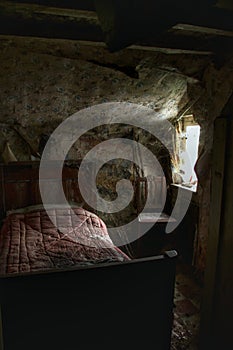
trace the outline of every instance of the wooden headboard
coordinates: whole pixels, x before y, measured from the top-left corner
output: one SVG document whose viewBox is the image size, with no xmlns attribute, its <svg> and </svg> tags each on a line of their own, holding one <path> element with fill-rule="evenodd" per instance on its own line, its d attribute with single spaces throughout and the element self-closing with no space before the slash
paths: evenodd
<svg viewBox="0 0 233 350">
<path fill-rule="evenodd" d="M 6 165 L 0 164 L 0 220 L 4 217 L 7 210 L 22 208 L 26 206 L 38 204 L 42 203 L 39 186 L 39 167 L 40 163 L 35 161 L 29 162 L 13 162 Z M 84 201 L 81 195 L 78 184 L 78 175 L 79 167 L 81 160 L 71 164 L 65 164 L 63 168 L 63 175 L 62 179 L 64 192 L 68 201 L 83 203 L 83 207 L 87 209 L 91 209 Z M 59 180 L 57 173 L 57 166 L 55 161 L 49 167 L 46 176 L 53 182 L 55 187 Z M 88 171 L 92 171 L 91 166 Z"/>
<path fill-rule="evenodd" d="M 12 162 L 8 164 L 0 164 L 0 220 L 5 217 L 6 211 L 21 208 L 32 205 L 42 204 L 39 186 L 39 173 L 40 161 L 28 161 L 26 162 Z M 134 188 L 134 206 L 137 212 L 140 213 L 144 206 L 147 195 L 147 191 L 149 190 L 154 192 L 154 200 L 151 207 L 155 210 L 162 207 L 163 198 L 166 198 L 166 182 L 165 177 L 155 177 L 152 182 L 152 187 L 147 179 L 138 177 L 132 181 Z M 82 160 L 77 161 L 66 161 L 63 168 L 63 174 L 62 178 L 63 188 L 67 201 L 80 203 L 86 209 L 94 212 L 94 209 L 89 206 L 82 197 L 78 183 L 78 173 Z M 60 180 L 58 174 L 58 162 L 50 162 L 47 168 L 45 182 L 48 178 L 53 183 L 51 191 L 56 191 L 56 184 L 58 184 Z M 85 168 L 85 175 L 87 179 L 87 187 L 88 185 L 88 180 L 95 169 L 94 161 Z"/>
</svg>

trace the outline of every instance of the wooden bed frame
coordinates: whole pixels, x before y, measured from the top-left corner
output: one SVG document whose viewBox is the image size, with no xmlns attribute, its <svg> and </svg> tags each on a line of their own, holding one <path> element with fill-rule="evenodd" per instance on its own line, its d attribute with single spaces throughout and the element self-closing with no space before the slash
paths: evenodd
<svg viewBox="0 0 233 350">
<path fill-rule="evenodd" d="M 6 165 L 0 164 L 0 193 L 2 193 L 0 200 L 0 219 L 4 217 L 7 210 L 15 209 L 42 203 L 39 187 L 39 167 L 40 163 L 36 161 L 29 162 L 13 162 Z M 68 201 L 77 202 L 84 202 L 78 187 L 77 185 L 80 162 L 76 161 L 70 165 L 66 163 L 63 169 L 63 186 L 64 192 Z M 56 186 L 58 187 L 59 178 L 57 174 L 57 162 L 51 162 L 49 164 L 43 181 L 47 181 L 48 178 L 54 185 L 52 192 L 56 191 Z M 91 172 L 93 167 L 90 163 L 90 168 L 86 168 L 86 170 Z M 88 205 L 84 203 L 85 209 L 90 209 Z"/>
<path fill-rule="evenodd" d="M 173 317 L 173 303 L 177 252 L 171 251 L 157 256 L 116 263 L 104 263 L 65 270 L 0 276 L 0 298 L 2 329 L 0 350 L 64 350 L 93 349 L 108 350 L 112 348 L 140 350 L 154 348 L 158 350 L 169 350 L 170 346 Z M 40 203 L 38 180 L 38 163 L 32 162 L 0 165 L 0 184 L 1 194 L 0 209 L 2 219 L 7 210 Z M 69 200 L 80 201 L 80 194 L 74 183 L 77 178 L 77 168 L 66 165 L 63 172 L 63 180 L 64 190 Z M 56 179 L 56 172 L 53 168 L 50 177 Z"/>
</svg>

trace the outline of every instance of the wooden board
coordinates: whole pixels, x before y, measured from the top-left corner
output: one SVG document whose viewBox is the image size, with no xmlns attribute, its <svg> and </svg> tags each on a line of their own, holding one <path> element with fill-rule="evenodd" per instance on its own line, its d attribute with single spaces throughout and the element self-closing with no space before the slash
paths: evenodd
<svg viewBox="0 0 233 350">
<path fill-rule="evenodd" d="M 202 342 L 208 343 L 210 337 L 212 337 L 211 330 L 211 326 L 213 314 L 214 300 L 215 283 L 219 244 L 221 225 L 221 215 L 222 205 L 223 187 L 225 163 L 226 133 L 227 127 L 227 123 L 225 119 L 217 119 L 215 123 L 215 129 L 213 151 L 212 181 L 211 190 L 210 219 L 209 234 L 205 280 L 205 286 L 203 296 L 203 302 L 201 316 L 201 334 Z"/>
<path fill-rule="evenodd" d="M 169 350 L 173 317 L 173 304 L 176 256 L 173 251 L 167 254 L 146 259 L 139 259 L 125 263 L 105 264 L 66 271 L 0 278 L 0 298 L 2 319 L 4 350 L 15 350 L 19 349 L 30 350 L 44 350 L 83 349 L 90 350 L 95 349 L 108 350 L 114 343 L 114 348 L 142 350 L 151 348 L 152 343 L 157 350 Z"/>
<path fill-rule="evenodd" d="M 1 192 L 0 201 L 0 219 L 3 218 L 8 210 L 16 209 L 31 205 L 40 204 L 42 203 L 39 186 L 39 162 L 16 162 L 5 165 L 0 165 L 0 188 Z M 82 198 L 78 184 L 78 180 L 79 162 L 76 162 L 74 166 L 65 165 L 63 169 L 63 174 L 62 178 L 63 188 L 67 201 L 81 203 L 83 203 L 83 207 L 88 210 L 92 209 L 88 205 Z M 47 170 L 42 180 L 46 181 L 50 180 L 52 185 L 51 192 L 53 192 L 53 197 L 56 198 L 56 191 L 59 191 L 59 184 L 60 180 L 58 175 L 56 162 L 52 162 L 46 169 Z M 94 166 L 90 166 L 87 170 L 86 178 L 88 179 Z"/>
<path fill-rule="evenodd" d="M 171 217 L 165 213 L 161 213 L 151 212 L 149 213 L 143 213 L 139 214 L 138 218 L 138 222 L 141 223 L 167 223 L 168 221 L 171 222 L 176 222 L 176 219 L 172 217 Z"/>
<path fill-rule="evenodd" d="M 227 124 L 225 170 L 221 217 L 221 225 L 219 235 L 219 245 L 217 261 L 216 277 L 216 281 L 214 299 L 213 317 L 212 319 L 213 325 L 212 334 L 214 334 L 214 344 L 218 349 L 221 347 L 226 349 L 232 346 L 233 340 L 233 324 L 232 320 L 233 310 L 233 303 L 232 299 L 233 293 L 233 280 L 232 276 L 233 266 L 233 258 L 232 254 L 233 248 L 233 222 L 232 218 L 233 210 L 233 183 L 232 179 L 233 169 L 233 121 L 229 119 Z"/>
</svg>

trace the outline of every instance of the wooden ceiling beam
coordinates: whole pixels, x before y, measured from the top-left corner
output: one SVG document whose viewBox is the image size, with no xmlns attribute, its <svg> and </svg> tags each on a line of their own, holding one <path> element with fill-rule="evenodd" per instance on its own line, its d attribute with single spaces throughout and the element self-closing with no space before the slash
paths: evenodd
<svg viewBox="0 0 233 350">
<path fill-rule="evenodd" d="M 49 7 L 68 8 L 80 10 L 95 11 L 95 5 L 94 0 L 58 0 L 60 1 L 54 0 L 9 0 L 9 2 L 16 3 L 32 4 L 48 6 Z"/>
<path fill-rule="evenodd" d="M 228 55 L 232 53 L 233 47 L 233 37 L 212 36 L 198 33 L 198 35 L 191 35 L 179 30 L 178 32 L 174 30 L 162 34 L 149 40 L 143 41 L 143 40 L 138 42 L 139 45 L 155 46 L 160 47 L 164 47 L 164 43 L 168 47 L 172 49 L 181 49 L 189 51 L 199 51 L 211 52 L 216 55 L 220 56 L 224 56 Z"/>
<path fill-rule="evenodd" d="M 29 4 L 14 3 L 6 1 L 2 1 L 0 4 L 0 34 L 43 37 L 48 38 L 56 38 L 71 39 L 84 40 L 103 41 L 103 35 L 95 12 L 87 11 L 82 11 L 71 9 L 65 9 Z"/>
<path fill-rule="evenodd" d="M 200 13 L 195 13 L 190 16 L 190 18 L 186 18 L 183 22 L 188 24 L 197 26 L 210 28 L 218 30 L 227 31 L 233 31 L 233 12 L 229 10 L 221 8 L 215 7 L 211 7 L 203 11 L 198 12 Z"/>
<path fill-rule="evenodd" d="M 233 31 L 233 15 L 231 11 L 214 7 L 216 0 L 176 0 L 178 1 L 170 0 L 134 0 L 133 5 L 131 0 L 95 0 L 96 4 L 96 9 L 105 37 L 105 41 L 111 51 L 116 51 L 129 45 L 138 42 L 147 42 L 148 38 L 153 39 L 167 31 L 171 28 L 179 23 L 183 23 L 190 25 L 209 28 L 215 30 L 215 35 L 222 35 L 224 31 Z M 208 35 L 208 30 L 206 30 L 205 35 Z M 210 35 L 213 35 L 213 31 L 211 31 Z"/>
<path fill-rule="evenodd" d="M 27 36 L 47 38 L 77 40 L 95 42 L 104 42 L 105 39 L 99 23 L 98 17 L 94 11 L 85 11 L 70 9 L 66 9 L 30 4 L 26 4 L 10 1 L 0 1 L 0 34 L 5 35 Z M 181 23 L 173 26 L 166 32 L 156 33 L 156 31 L 143 39 L 135 41 L 131 44 L 168 50 L 180 50 L 184 52 L 203 52 L 207 54 L 211 52 L 222 54 L 223 51 L 227 53 L 233 50 L 233 32 L 229 32 Z"/>
<path fill-rule="evenodd" d="M 233 29 L 232 31 L 228 31 L 219 29 L 211 28 L 200 26 L 187 24 L 183 23 L 179 23 L 171 28 L 171 31 L 179 31 L 183 33 L 185 32 L 190 35 L 196 34 L 197 33 L 206 35 L 215 36 L 220 36 L 233 38 Z"/>
<path fill-rule="evenodd" d="M 10 35 L 0 35 L 0 46 L 2 42 L 8 42 L 6 41 L 12 42 L 15 40 L 23 46 L 22 42 L 24 42 L 27 40 L 33 40 L 34 45 L 38 40 L 38 43 L 44 42 L 50 43 L 50 47 L 52 47 L 51 43 L 53 44 L 60 41 L 70 43 L 74 42 L 82 47 L 86 47 L 107 49 L 105 42 L 92 41 L 74 40 L 69 40 L 49 38 L 44 38 L 28 36 Z M 154 46 L 136 45 L 130 45 L 125 50 L 139 51 L 158 52 L 166 54 L 182 54 L 202 56 L 212 56 L 214 52 L 208 51 L 201 51 L 189 50 L 173 48 L 166 47 L 166 45 L 163 47 Z"/>
</svg>

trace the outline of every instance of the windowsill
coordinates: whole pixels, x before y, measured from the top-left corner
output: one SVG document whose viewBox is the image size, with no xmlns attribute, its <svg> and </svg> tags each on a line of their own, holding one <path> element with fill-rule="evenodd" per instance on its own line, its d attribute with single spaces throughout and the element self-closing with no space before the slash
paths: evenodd
<svg viewBox="0 0 233 350">
<path fill-rule="evenodd" d="M 180 184 L 177 184 L 173 183 L 170 185 L 177 187 L 190 191 L 196 193 L 197 191 L 197 185 L 194 185 L 190 187 Z"/>
</svg>

